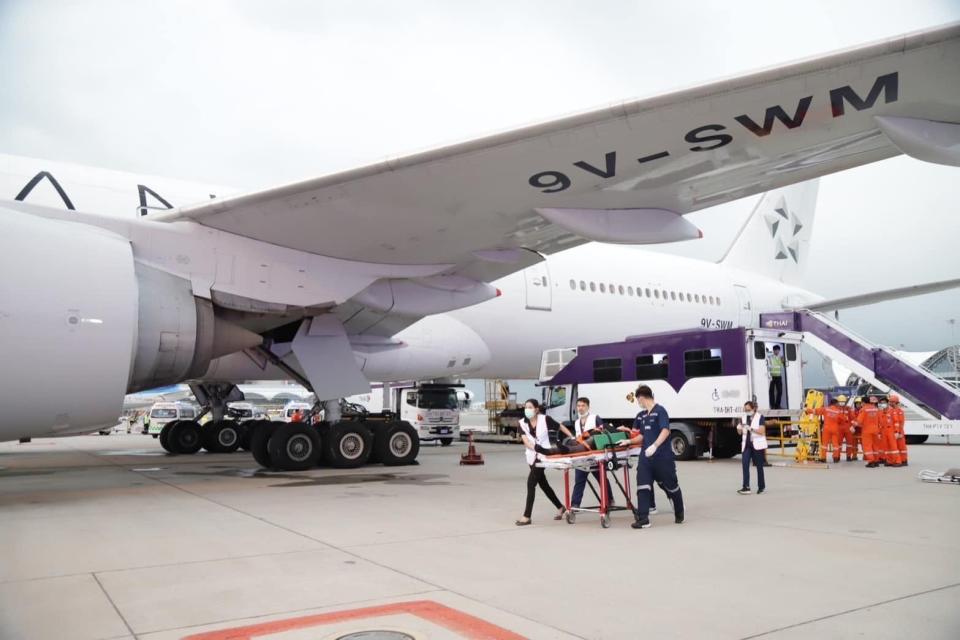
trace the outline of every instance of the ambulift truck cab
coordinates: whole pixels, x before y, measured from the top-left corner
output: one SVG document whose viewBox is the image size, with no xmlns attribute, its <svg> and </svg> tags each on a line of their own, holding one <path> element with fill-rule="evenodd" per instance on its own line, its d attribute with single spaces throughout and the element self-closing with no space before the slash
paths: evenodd
<svg viewBox="0 0 960 640">
<path fill-rule="evenodd" d="M 194 420 L 197 416 L 197 411 L 195 407 L 186 403 L 176 402 L 159 402 L 152 405 L 149 413 L 150 423 L 148 433 L 155 438 L 158 438 L 165 425 L 171 422 L 179 420 Z"/>
<path fill-rule="evenodd" d="M 798 354 L 802 338 L 801 333 L 758 329 L 733 328 L 722 330 L 691 330 L 631 337 L 621 342 L 545 351 L 541 360 L 540 381 L 547 413 L 560 422 L 573 423 L 577 397 L 588 396 L 593 411 L 606 421 L 621 425 L 631 425 L 639 409 L 634 399 L 634 390 L 641 384 L 648 385 L 654 393 L 656 401 L 666 409 L 671 421 L 670 446 L 678 459 L 691 459 L 711 450 L 714 457 L 727 458 L 740 453 L 740 439 L 734 423 L 743 413 L 743 404 L 749 400 L 757 401 L 762 415 L 794 420 L 799 417 L 804 402 L 801 365 Z M 770 409 L 767 359 L 778 344 L 784 361 L 781 409 Z"/>
</svg>

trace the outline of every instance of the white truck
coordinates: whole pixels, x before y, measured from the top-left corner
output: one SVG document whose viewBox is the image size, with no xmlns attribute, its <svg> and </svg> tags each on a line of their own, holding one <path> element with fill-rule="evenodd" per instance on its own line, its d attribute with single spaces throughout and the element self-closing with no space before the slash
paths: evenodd
<svg viewBox="0 0 960 640">
<path fill-rule="evenodd" d="M 414 427 L 421 441 L 437 441 L 443 446 L 448 446 L 458 439 L 460 434 L 460 413 L 464 400 L 469 397 L 462 384 L 434 383 L 413 383 L 390 388 L 392 404 L 401 421 L 405 421 Z M 341 405 L 344 415 L 352 415 L 363 410 L 369 413 L 380 413 L 386 408 L 383 399 L 383 388 L 377 388 L 368 393 L 348 397 Z M 286 406 L 292 406 L 297 403 L 290 403 Z"/>
</svg>

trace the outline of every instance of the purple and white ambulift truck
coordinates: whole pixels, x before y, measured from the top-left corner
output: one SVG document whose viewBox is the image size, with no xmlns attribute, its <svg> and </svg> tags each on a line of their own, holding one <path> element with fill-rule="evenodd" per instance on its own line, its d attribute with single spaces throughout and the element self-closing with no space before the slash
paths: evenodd
<svg viewBox="0 0 960 640">
<path fill-rule="evenodd" d="M 632 393 L 639 384 L 648 384 L 671 418 L 671 446 L 678 459 L 690 459 L 711 450 L 714 457 L 731 457 L 739 453 L 740 441 L 733 418 L 741 417 L 745 401 L 755 399 L 763 416 L 796 420 L 804 406 L 803 373 L 798 351 L 803 343 L 846 367 L 883 394 L 892 391 L 898 393 L 909 417 L 904 428 L 910 442 L 921 443 L 931 434 L 960 435 L 960 390 L 930 371 L 909 362 L 894 351 L 871 342 L 826 315 L 805 310 L 760 314 L 759 328 L 699 329 L 629 337 L 620 342 L 544 351 L 541 362 L 540 381 L 548 414 L 562 422 L 574 419 L 576 397 L 590 397 L 592 411 L 610 423 L 631 424 L 638 409 Z M 779 407 L 771 407 L 770 366 L 774 346 L 779 346 L 782 363 L 782 392 Z"/>
<path fill-rule="evenodd" d="M 802 334 L 790 331 L 733 328 L 721 330 L 698 329 L 630 337 L 621 342 L 545 351 L 542 357 L 540 377 L 547 413 L 561 422 L 574 419 L 576 397 L 587 396 L 591 402 L 591 409 L 607 422 L 630 425 L 639 409 L 632 395 L 638 385 L 646 383 L 653 391 L 657 402 L 665 407 L 671 419 L 671 448 L 678 459 L 692 459 L 711 450 L 714 457 L 731 457 L 740 452 L 740 439 L 733 422 L 742 415 L 744 402 L 755 398 L 762 413 L 771 417 L 798 418 L 804 399 L 799 347 L 803 341 Z M 779 345 L 784 364 L 780 409 L 770 409 L 768 362 L 775 345 Z"/>
</svg>

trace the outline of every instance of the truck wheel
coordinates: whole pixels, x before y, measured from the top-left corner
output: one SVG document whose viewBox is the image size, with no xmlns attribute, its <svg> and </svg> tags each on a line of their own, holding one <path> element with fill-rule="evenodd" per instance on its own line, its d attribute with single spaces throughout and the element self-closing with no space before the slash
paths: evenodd
<svg viewBox="0 0 960 640">
<path fill-rule="evenodd" d="M 329 427 L 328 434 L 323 450 L 325 462 L 336 468 L 356 468 L 367 464 L 371 456 L 374 441 L 373 434 L 363 425 L 351 422 L 340 422 Z"/>
<path fill-rule="evenodd" d="M 268 449 L 269 440 L 274 430 L 269 423 L 260 423 L 251 426 L 250 437 L 250 451 L 255 461 L 262 467 L 266 469 L 271 469 L 272 465 Z"/>
<path fill-rule="evenodd" d="M 170 448 L 174 453 L 183 454 L 196 454 L 200 449 L 202 444 L 201 439 L 201 433 L 199 424 L 194 421 L 181 420 L 173 424 L 168 436 L 168 444 Z"/>
<path fill-rule="evenodd" d="M 274 468 L 284 471 L 303 471 L 317 466 L 321 452 L 321 440 L 316 427 L 303 423 L 287 423 L 272 431 L 267 447 L 269 458 Z"/>
<path fill-rule="evenodd" d="M 905 437 L 907 445 L 917 445 L 925 443 L 928 439 L 929 435 L 906 435 Z"/>
<path fill-rule="evenodd" d="M 378 458 L 385 466 L 397 466 L 413 464 L 419 452 L 420 442 L 416 430 L 406 422 L 394 422 L 383 425 L 383 437 L 378 443 Z"/>
<path fill-rule="evenodd" d="M 441 438 L 440 440 L 441 446 L 446 447 L 452 445 L 453 441 L 453 438 Z"/>
<path fill-rule="evenodd" d="M 159 435 L 160 436 L 154 435 L 155 438 L 159 436 L 160 443 L 163 449 L 170 453 L 174 453 L 170 446 L 169 440 L 170 430 L 178 421 L 173 421 L 164 425 Z"/>
<path fill-rule="evenodd" d="M 684 433 L 675 430 L 671 432 L 669 444 L 676 459 L 683 460 L 688 460 L 693 459 L 695 447 L 687 438 Z"/>
<path fill-rule="evenodd" d="M 217 420 L 206 425 L 202 428 L 203 442 L 203 448 L 212 453 L 232 453 L 239 447 L 240 437 L 238 426 L 233 420 Z"/>
</svg>

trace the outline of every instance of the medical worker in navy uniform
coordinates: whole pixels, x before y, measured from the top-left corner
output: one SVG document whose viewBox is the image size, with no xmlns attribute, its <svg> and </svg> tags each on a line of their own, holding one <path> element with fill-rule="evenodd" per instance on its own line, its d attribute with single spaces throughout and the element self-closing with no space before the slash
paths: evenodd
<svg viewBox="0 0 960 640">
<path fill-rule="evenodd" d="M 654 395 L 649 386 L 640 385 L 634 395 L 641 408 L 635 419 L 634 428 L 641 433 L 628 441 L 631 447 L 642 443 L 643 451 L 639 458 L 637 466 L 637 510 L 632 528 L 639 529 L 651 527 L 649 513 L 651 506 L 654 481 L 662 487 L 673 504 L 676 524 L 684 522 L 684 508 L 681 489 L 678 481 L 674 456 L 668 442 L 670 435 L 669 417 L 665 409 L 654 401 Z M 622 430 L 629 431 L 625 426 Z"/>
</svg>

